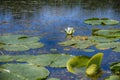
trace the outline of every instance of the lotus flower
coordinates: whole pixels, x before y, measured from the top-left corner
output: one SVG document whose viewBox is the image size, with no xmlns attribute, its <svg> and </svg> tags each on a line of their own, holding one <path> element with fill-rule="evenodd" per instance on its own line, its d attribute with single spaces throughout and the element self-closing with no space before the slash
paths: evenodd
<svg viewBox="0 0 120 80">
<path fill-rule="evenodd" d="M 75 31 L 76 30 L 72 27 L 67 27 L 69 28 L 65 28 L 65 31 L 67 35 L 72 35 Z"/>
</svg>

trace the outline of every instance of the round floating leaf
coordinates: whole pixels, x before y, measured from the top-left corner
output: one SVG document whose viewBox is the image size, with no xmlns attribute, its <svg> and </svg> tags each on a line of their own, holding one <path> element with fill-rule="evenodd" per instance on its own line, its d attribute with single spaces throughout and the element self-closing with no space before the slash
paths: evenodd
<svg viewBox="0 0 120 80">
<path fill-rule="evenodd" d="M 84 23 L 94 25 L 114 25 L 119 23 L 119 21 L 106 18 L 100 18 L 102 19 L 96 18 L 91 18 L 86 20 L 85 19 Z"/>
<path fill-rule="evenodd" d="M 39 41 L 39 37 L 32 37 L 25 35 L 6 35 L 4 36 L 0 36 L 0 41 L 1 45 L 0 43 L 0 48 L 8 51 L 23 51 L 36 48 L 40 48 L 44 46 L 42 43 L 38 42 Z"/>
<path fill-rule="evenodd" d="M 62 54 L 48 54 L 44 55 L 36 56 L 35 60 L 34 58 L 32 59 L 27 60 L 27 62 L 32 64 L 44 66 L 58 67 L 66 67 L 66 62 L 73 56 Z"/>
<path fill-rule="evenodd" d="M 113 51 L 118 52 L 120 52 L 120 48 L 119 43 L 116 48 L 113 49 Z"/>
<path fill-rule="evenodd" d="M 61 80 L 58 78 L 48 78 L 50 79 L 46 79 L 49 80 Z"/>
<path fill-rule="evenodd" d="M 5 55 L 1 56 L 0 57 L 0 62 L 9 62 L 14 60 L 11 56 Z"/>
<path fill-rule="evenodd" d="M 31 65 L 25 64 L 6 64 L 1 67 L 3 67 L 8 70 L 11 71 L 7 73 L 3 72 L 0 73 L 0 79 L 5 80 L 9 80 L 7 79 L 12 80 L 39 80 L 45 78 L 49 75 L 49 71 L 45 68 L 43 67 L 39 67 Z"/>
<path fill-rule="evenodd" d="M 59 44 L 63 46 L 70 46 L 76 44 L 78 42 L 75 40 L 67 40 L 69 41 L 60 42 Z"/>
<path fill-rule="evenodd" d="M 84 56 L 76 56 L 71 58 L 70 58 L 67 63 L 66 66 L 67 66 L 67 70 L 70 72 L 75 74 L 78 73 L 83 69 L 85 73 L 85 65 L 86 67 L 88 60 L 91 58 Z"/>
<path fill-rule="evenodd" d="M 116 63 L 112 63 L 110 66 L 111 71 L 116 74 L 119 74 L 120 76 L 120 62 L 114 62 Z"/>
<path fill-rule="evenodd" d="M 27 62 L 32 64 L 44 66 L 48 66 L 53 62 L 57 59 L 56 58 L 60 56 L 59 54 L 48 54 L 44 55 L 36 56 L 36 58 L 32 58 L 31 60 L 30 57 L 27 61 Z"/>
<path fill-rule="evenodd" d="M 103 50 L 113 48 L 119 47 L 120 43 L 118 42 L 112 42 L 110 43 L 98 43 L 96 46 L 97 49 Z"/>
<path fill-rule="evenodd" d="M 94 34 L 101 36 L 113 38 L 120 37 L 120 30 L 97 30 L 99 31 L 95 31 Z"/>
<path fill-rule="evenodd" d="M 96 50 L 88 49 L 84 49 L 85 52 L 94 52 Z"/>
<path fill-rule="evenodd" d="M 100 36 L 91 36 L 87 38 L 93 42 L 100 43 L 113 42 L 119 40 L 119 39 L 112 38 L 108 38 Z"/>
<path fill-rule="evenodd" d="M 109 77 L 104 80 L 120 80 L 120 77 L 116 75 L 113 75 Z"/>
<path fill-rule="evenodd" d="M 72 57 L 74 56 L 72 56 L 63 54 L 63 55 L 58 56 L 55 60 L 56 61 L 54 61 L 49 65 L 52 67 L 66 67 L 66 64 L 68 60 Z"/>
</svg>

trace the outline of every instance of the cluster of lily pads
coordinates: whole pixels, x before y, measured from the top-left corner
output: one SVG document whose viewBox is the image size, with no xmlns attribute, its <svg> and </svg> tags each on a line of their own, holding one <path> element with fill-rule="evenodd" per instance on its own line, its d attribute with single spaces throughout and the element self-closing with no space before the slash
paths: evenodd
<svg viewBox="0 0 120 80">
<path fill-rule="evenodd" d="M 91 57 L 83 56 L 76 56 L 64 54 L 48 54 L 33 56 L 35 55 L 14 55 L 16 56 L 4 55 L 0 56 L 0 62 L 4 62 L 4 64 L 1 64 L 0 67 L 0 79 L 5 80 L 44 80 L 42 79 L 49 80 L 61 80 L 57 78 L 46 78 L 48 77 L 50 73 L 46 66 L 58 68 L 64 68 L 66 67 L 68 71 L 74 74 L 84 73 L 90 77 L 92 78 L 94 77 L 98 78 L 101 74 L 101 69 L 100 69 L 103 56 L 103 53 L 98 53 Z M 120 75 L 120 62 L 112 64 L 110 68 L 116 75 L 110 77 L 110 78 L 115 76 L 117 77 L 113 80 L 117 80 L 116 78 L 120 79 L 118 75 Z M 110 80 L 112 79 L 107 79 L 106 77 L 106 80 Z M 18 63 L 14 63 L 14 61 L 16 62 Z"/>
<path fill-rule="evenodd" d="M 58 43 L 63 46 L 69 46 L 79 49 L 87 51 L 85 50 L 92 46 L 95 46 L 97 49 L 102 50 L 111 49 L 116 52 L 120 52 L 120 41 L 119 43 L 120 35 L 120 30 L 94 30 L 96 31 L 93 30 L 92 34 L 94 35 L 90 36 L 74 36 L 70 39 L 66 41 Z"/>
<path fill-rule="evenodd" d="M 59 80 L 61 79 L 55 78 L 48 78 L 48 77 L 50 73 L 46 66 L 58 68 L 67 68 L 68 71 L 74 74 L 77 74 L 82 73 L 87 75 L 88 77 L 96 79 L 100 76 L 102 75 L 101 64 L 103 56 L 103 53 L 97 53 L 91 57 L 85 56 L 76 56 L 64 54 L 52 54 L 36 55 L 38 56 L 32 55 L 13 55 L 15 56 L 9 55 L 1 55 L 0 58 L 0 62 L 4 62 L 4 64 L 0 64 L 0 79 L 3 80 L 46 80 Z M 77 36 L 71 37 L 71 39 L 64 42 L 60 42 L 59 44 L 65 46 L 71 46 L 75 48 L 80 49 L 87 51 L 95 51 L 87 49 L 92 46 L 94 46 L 98 49 L 102 50 L 109 49 L 113 49 L 113 51 L 120 52 L 120 41 L 119 43 L 120 35 L 120 30 L 94 30 L 92 36 Z M 40 48 L 44 46 L 45 45 L 38 41 L 40 41 L 40 39 L 39 37 L 35 37 L 24 35 L 3 35 L 5 36 L 0 36 L 0 49 L 6 50 L 9 51 L 23 51 L 31 49 Z M 84 23 L 95 25 L 114 25 L 119 23 L 118 21 L 105 18 L 100 19 L 98 18 L 92 18 L 84 21 L 86 22 Z M 120 80 L 120 62 L 116 62 L 116 63 L 111 64 L 110 68 L 113 73 L 113 75 L 105 79 L 106 80 Z M 66 28 L 68 29 L 65 29 L 67 35 L 71 35 L 75 32 L 74 28 Z"/>
<path fill-rule="evenodd" d="M 0 36 L 0 49 L 2 49 L 8 51 L 23 51 L 31 49 L 40 48 L 44 46 L 45 45 L 40 42 L 39 41 L 39 37 L 33 37 L 25 35 L 14 35 L 10 34 L 8 35 Z"/>
</svg>

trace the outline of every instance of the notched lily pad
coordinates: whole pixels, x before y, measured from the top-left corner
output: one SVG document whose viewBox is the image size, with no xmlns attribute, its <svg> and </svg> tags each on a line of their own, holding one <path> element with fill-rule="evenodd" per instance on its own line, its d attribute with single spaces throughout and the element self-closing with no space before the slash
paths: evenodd
<svg viewBox="0 0 120 80">
<path fill-rule="evenodd" d="M 85 19 L 84 23 L 94 25 L 115 25 L 119 23 L 119 21 L 107 18 L 100 18 L 102 19 L 96 18 L 91 18 L 86 20 Z"/>
<path fill-rule="evenodd" d="M 40 48 L 44 46 L 45 45 L 39 42 L 39 37 L 32 37 L 25 35 L 6 35 L 4 36 L 0 36 L 0 41 L 1 45 L 0 43 L 0 49 L 1 49 L 9 51 L 23 51 L 31 49 Z"/>
<path fill-rule="evenodd" d="M 9 72 L 4 72 L 3 70 L 0 74 L 0 79 L 5 80 L 37 80 L 45 78 L 49 75 L 49 72 L 46 68 L 42 67 L 38 67 L 33 65 L 23 64 L 6 64 L 1 66 L 3 67 L 7 70 L 9 70 Z M 7 75 L 4 75 L 5 74 Z"/>
</svg>

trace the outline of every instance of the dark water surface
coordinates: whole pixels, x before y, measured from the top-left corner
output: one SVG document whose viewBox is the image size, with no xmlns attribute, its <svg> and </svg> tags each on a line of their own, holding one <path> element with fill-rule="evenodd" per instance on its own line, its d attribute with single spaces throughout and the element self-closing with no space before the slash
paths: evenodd
<svg viewBox="0 0 120 80">
<path fill-rule="evenodd" d="M 111 74 L 110 70 L 109 69 L 109 65 L 113 62 L 120 61 L 120 53 L 112 52 L 112 50 L 107 50 L 101 51 L 103 50 L 97 50 L 94 46 L 90 48 L 95 50 L 95 52 L 86 52 L 79 50 L 71 48 L 69 51 L 64 50 L 64 47 L 58 45 L 58 42 L 64 41 L 66 39 L 65 37 L 66 35 L 64 31 L 65 28 L 71 26 L 69 27 L 74 27 L 76 31 L 74 35 L 89 36 L 91 35 L 92 31 L 92 29 L 96 28 L 103 29 L 120 29 L 120 24 L 113 26 L 93 26 L 85 24 L 83 20 L 94 17 L 102 18 L 104 17 L 117 20 L 120 21 L 120 1 L 118 0 L 31 0 L 33 1 L 25 0 L 17 0 L 19 1 L 13 0 L 0 0 L 0 35 L 9 34 L 9 33 L 16 34 L 23 34 L 35 36 L 41 36 L 41 40 L 40 41 L 46 45 L 43 48 L 26 51 L 20 52 L 11 52 L 0 50 L 0 53 L 9 54 L 9 55 L 24 54 L 30 54 L 34 55 L 52 53 L 65 53 L 75 55 L 82 55 L 91 56 L 97 53 L 98 52 L 104 52 L 104 57 L 102 65 L 102 69 L 106 71 L 100 79 L 101 80 L 105 77 Z M 84 76 L 86 75 L 74 75 L 70 73 L 65 69 L 58 69 L 48 68 L 52 71 L 49 77 L 57 77 L 61 79 L 62 80 L 88 80 L 90 79 Z M 56 51 L 52 51 L 51 49 L 57 49 Z"/>
</svg>

